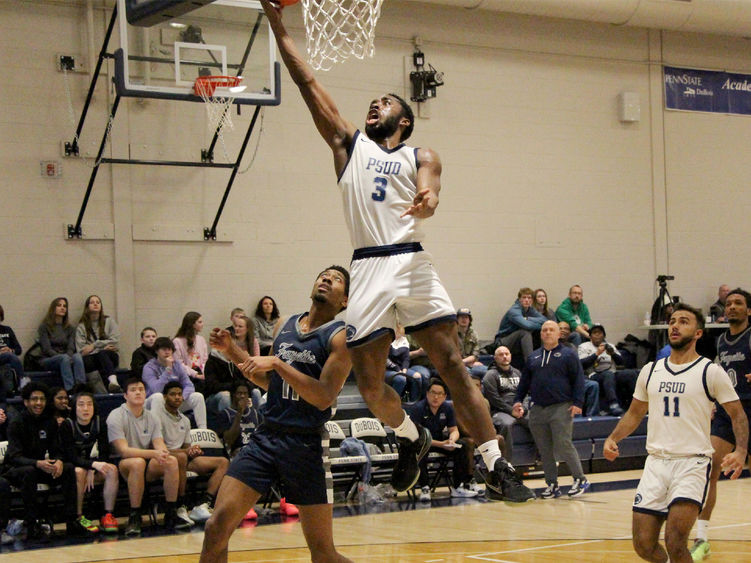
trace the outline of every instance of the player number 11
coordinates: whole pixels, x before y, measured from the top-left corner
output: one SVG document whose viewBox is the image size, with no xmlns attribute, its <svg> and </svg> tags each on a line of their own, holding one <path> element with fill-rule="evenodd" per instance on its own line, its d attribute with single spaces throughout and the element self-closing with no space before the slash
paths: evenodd
<svg viewBox="0 0 751 563">
<path fill-rule="evenodd" d="M 674 408 L 672 416 L 676 417 L 680 417 L 679 404 L 679 397 L 673 397 Z M 666 396 L 664 398 L 664 416 L 670 416 L 670 397 Z"/>
</svg>

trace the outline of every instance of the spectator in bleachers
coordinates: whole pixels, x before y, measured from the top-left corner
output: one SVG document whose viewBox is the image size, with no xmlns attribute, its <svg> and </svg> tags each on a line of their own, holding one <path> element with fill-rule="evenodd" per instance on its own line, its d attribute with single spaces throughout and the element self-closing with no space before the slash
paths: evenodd
<svg viewBox="0 0 751 563">
<path fill-rule="evenodd" d="M 250 399 L 250 389 L 252 384 L 245 380 L 238 380 L 233 383 L 231 394 L 232 398 L 232 405 L 222 411 L 219 422 L 219 428 L 218 432 L 221 436 L 232 457 L 236 455 L 241 448 L 249 443 L 252 435 L 261 424 L 262 416 Z"/>
<path fill-rule="evenodd" d="M 219 351 L 212 349 L 205 367 L 205 380 L 204 395 L 206 399 L 207 410 L 213 418 L 231 405 L 230 391 L 234 381 L 244 378 L 240 370 Z M 234 342 L 241 350 L 252 356 L 260 356 L 260 345 L 253 332 L 253 325 L 250 319 L 243 314 L 235 315 L 231 333 Z M 251 384 L 254 391 L 252 396 L 256 406 L 260 406 L 261 394 L 257 387 Z"/>
<path fill-rule="evenodd" d="M 600 387 L 600 396 L 604 397 L 607 410 L 603 409 L 599 414 L 603 415 L 621 416 L 624 412 L 618 403 L 616 391 L 615 362 L 621 361 L 621 357 L 617 350 L 605 340 L 606 333 L 603 325 L 595 324 L 589 329 L 590 341 L 579 344 L 578 355 L 587 378 L 596 381 Z"/>
<path fill-rule="evenodd" d="M 148 326 L 143 328 L 140 334 L 141 344 L 138 348 L 133 351 L 130 364 L 131 372 L 131 376 L 142 378 L 143 368 L 147 362 L 156 357 L 156 352 L 154 348 L 154 343 L 157 338 L 157 331 L 153 328 Z"/>
<path fill-rule="evenodd" d="M 10 503 L 11 487 L 9 482 L 0 475 L 0 529 L 2 531 L 0 539 L 0 544 L 4 545 L 12 543 L 16 540 L 14 530 L 8 528 L 9 521 Z"/>
<path fill-rule="evenodd" d="M 534 291 L 533 307 L 547 319 L 556 321 L 557 319 L 554 311 L 548 307 L 548 299 L 546 291 L 541 288 L 539 288 Z"/>
<path fill-rule="evenodd" d="M 460 350 L 464 364 L 470 372 L 471 376 L 478 379 L 482 379 L 487 370 L 487 366 L 477 360 L 480 353 L 479 342 L 477 335 L 472 327 L 472 316 L 469 308 L 464 307 L 457 310 L 457 323 L 460 346 Z"/>
<path fill-rule="evenodd" d="M 181 413 L 193 411 L 193 415 L 198 428 L 207 428 L 207 422 L 206 407 L 203 394 L 196 391 L 192 381 L 188 376 L 183 365 L 174 356 L 175 348 L 172 340 L 166 337 L 158 337 L 155 342 L 154 348 L 158 356 L 150 361 L 144 366 L 142 378 L 147 394 L 145 408 L 156 411 L 163 408 L 164 398 L 162 391 L 166 384 L 172 381 L 179 381 L 184 394 L 184 401 L 181 406 Z"/>
<path fill-rule="evenodd" d="M 67 391 L 62 387 L 56 386 L 49 389 L 48 396 L 50 400 L 48 406 L 49 410 L 53 417 L 59 425 L 65 420 L 69 418 L 71 414 L 71 410 L 69 402 L 70 399 Z"/>
<path fill-rule="evenodd" d="M 234 326 L 236 318 L 238 318 L 242 316 L 246 316 L 245 310 L 241 308 L 237 307 L 231 310 L 230 317 L 230 325 L 226 328 L 233 336 L 235 330 Z"/>
<path fill-rule="evenodd" d="M 709 310 L 712 318 L 715 322 L 726 322 L 727 320 L 725 313 L 725 301 L 731 289 L 729 285 L 723 283 L 718 289 L 718 300 L 710 306 Z"/>
<path fill-rule="evenodd" d="M 57 423 L 47 410 L 48 388 L 42 383 L 31 381 L 21 389 L 24 407 L 19 414 L 10 421 L 8 433 L 8 447 L 4 461 L 4 477 L 13 485 L 21 489 L 24 506 L 26 526 L 29 538 L 47 540 L 53 535 L 52 513 L 45 508 L 43 516 L 37 500 L 37 485 L 42 482 L 53 488 L 59 485 L 64 497 L 64 511 L 67 533 L 77 535 L 89 533 L 76 521 L 76 486 L 74 465 L 62 461 L 62 451 L 59 440 L 59 428 Z"/>
<path fill-rule="evenodd" d="M 482 393 L 489 403 L 493 422 L 497 433 L 503 437 L 505 446 L 504 457 L 513 463 L 513 442 L 511 427 L 517 424 L 529 430 L 529 412 L 527 407 L 523 406 L 523 414 L 520 418 L 513 415 L 513 408 L 516 392 L 521 376 L 521 372 L 511 365 L 512 354 L 506 346 L 500 346 L 495 350 L 494 361 L 482 379 Z"/>
<path fill-rule="evenodd" d="M 163 439 L 161 426 L 156 416 L 144 408 L 146 392 L 143 382 L 139 379 L 131 377 L 125 383 L 125 403 L 111 412 L 107 418 L 107 428 L 109 440 L 116 454 L 122 458 L 119 463 L 120 474 L 127 481 L 130 510 L 129 520 L 125 532 L 126 536 L 141 534 L 141 506 L 146 483 L 162 478 L 166 505 L 163 524 L 168 529 L 176 527 L 176 504 L 179 480 L 178 460 L 168 452 Z"/>
<path fill-rule="evenodd" d="M 0 385 L 0 441 L 7 441 L 8 414 L 8 409 L 6 399 L 6 390 L 4 386 Z"/>
<path fill-rule="evenodd" d="M 478 492 L 468 488 L 471 477 L 467 456 L 469 448 L 461 441 L 453 406 L 450 402 L 446 402 L 447 394 L 447 387 L 440 379 L 433 379 L 430 383 L 426 398 L 415 403 L 408 409 L 408 413 L 413 422 L 421 425 L 429 430 L 432 436 L 431 451 L 440 452 L 453 458 L 453 467 L 451 493 L 452 497 L 476 497 Z M 430 481 L 428 470 L 428 457 L 426 454 L 420 462 L 420 471 L 418 485 L 421 489 L 420 501 L 429 502 L 431 498 Z"/>
<path fill-rule="evenodd" d="M 86 383 L 86 378 L 83 357 L 76 351 L 75 336 L 75 328 L 69 323 L 68 300 L 64 297 L 58 297 L 51 302 L 44 320 L 38 328 L 37 335 L 41 353 L 40 364 L 44 369 L 59 372 L 66 390 L 70 391 L 76 383 Z"/>
<path fill-rule="evenodd" d="M 24 377 L 24 371 L 22 362 L 20 357 L 22 353 L 22 348 L 16 337 L 15 333 L 11 327 L 3 324 L 0 324 L 0 367 L 6 366 L 14 370 L 19 381 Z M 4 323 L 5 315 L 3 307 L 0 304 L 0 323 Z"/>
<path fill-rule="evenodd" d="M 269 296 L 264 296 L 258 302 L 253 320 L 255 332 L 255 334 L 259 342 L 261 355 L 268 355 L 273 343 L 273 338 L 274 328 L 280 317 L 280 312 L 274 299 Z"/>
<path fill-rule="evenodd" d="M 533 302 L 533 291 L 527 287 L 519 289 L 517 299 L 508 311 L 504 314 L 495 337 L 495 346 L 505 346 L 514 353 L 520 353 L 525 361 L 534 348 L 534 338 L 539 332 L 546 318 L 532 306 Z"/>
<path fill-rule="evenodd" d="M 76 394 L 73 416 L 65 420 L 59 429 L 64 461 L 74 465 L 77 485 L 77 520 L 81 528 L 93 533 L 101 530 L 107 533 L 118 533 L 118 522 L 113 515 L 119 482 L 117 467 L 109 462 L 110 450 L 106 424 L 98 416 L 94 396 L 91 392 L 83 391 Z M 100 519 L 100 527 L 84 516 L 83 507 L 85 492 L 93 490 L 94 486 L 104 482 L 103 491 L 104 512 Z"/>
<path fill-rule="evenodd" d="M 573 285 L 569 291 L 569 295 L 561 304 L 556 311 L 556 316 L 558 320 L 565 321 L 569 324 L 572 334 L 570 338 L 577 346 L 583 341 L 589 339 L 589 328 L 593 325 L 588 307 L 583 301 L 583 291 L 580 285 Z"/>
<path fill-rule="evenodd" d="M 599 384 L 595 381 L 585 377 L 584 384 L 584 403 L 582 409 L 582 415 L 587 417 L 598 416 L 600 409 L 600 395 Z M 558 324 L 560 331 L 559 341 L 562 346 L 572 349 L 578 355 L 578 346 L 571 341 L 570 337 L 571 333 L 569 325 L 566 321 L 559 321 Z"/>
<path fill-rule="evenodd" d="M 114 319 L 104 313 L 101 299 L 94 294 L 86 298 L 84 310 L 76 329 L 76 350 L 82 355 L 86 372 L 98 371 L 103 382 L 109 392 L 114 393 L 122 392 L 115 373 L 119 362 L 119 329 Z"/>
<path fill-rule="evenodd" d="M 179 481 L 176 517 L 189 527 L 198 522 L 205 522 L 211 515 L 217 491 L 229 465 L 227 458 L 219 456 L 206 456 L 199 446 L 191 443 L 190 424 L 187 418 L 179 411 L 183 404 L 183 390 L 179 381 L 170 381 L 163 389 L 164 405 L 154 411 L 160 421 L 165 444 L 171 455 L 177 458 L 179 471 Z M 187 484 L 187 470 L 202 476 L 209 476 L 207 487 L 199 503 L 195 505 L 189 513 L 185 504 L 185 495 Z"/>
<path fill-rule="evenodd" d="M 568 492 L 569 497 L 580 496 L 590 485 L 583 472 L 579 456 L 572 442 L 573 416 L 580 413 L 583 401 L 584 377 L 581 364 L 575 351 L 559 344 L 560 329 L 555 321 L 545 321 L 541 331 L 542 346 L 531 354 L 525 364 L 516 394 L 513 413 L 518 419 L 524 415 L 523 401 L 529 392 L 532 401 L 529 424 L 534 440 L 541 457 L 547 487 L 541 495 L 542 499 L 555 498 L 562 494 L 558 485 L 557 461 L 566 462 L 574 480 Z"/>
<path fill-rule="evenodd" d="M 413 402 L 424 398 L 426 388 L 430 377 L 418 370 L 410 368 L 410 359 L 409 342 L 405 335 L 403 326 L 397 322 L 396 329 L 395 338 L 390 347 L 389 353 L 386 366 L 386 382 L 394 386 L 389 380 L 400 374 L 405 378 L 406 393 L 403 399 Z"/>
<path fill-rule="evenodd" d="M 208 347 L 205 339 L 200 333 L 203 328 L 204 322 L 202 317 L 198 312 L 190 311 L 185 315 L 173 341 L 174 347 L 174 357 L 176 361 L 181 363 L 197 390 L 202 391 L 205 379 L 204 372 L 206 362 L 208 358 Z"/>
</svg>

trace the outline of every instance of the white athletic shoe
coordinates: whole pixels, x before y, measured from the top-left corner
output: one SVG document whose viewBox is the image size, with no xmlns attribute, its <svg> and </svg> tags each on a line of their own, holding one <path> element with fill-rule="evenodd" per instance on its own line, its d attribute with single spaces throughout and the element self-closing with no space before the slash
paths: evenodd
<svg viewBox="0 0 751 563">
<path fill-rule="evenodd" d="M 464 484 L 460 484 L 460 486 L 455 488 L 453 487 L 450 488 L 451 493 L 451 497 L 456 498 L 469 498 L 476 497 L 478 493 L 475 491 L 470 489 Z"/>
<path fill-rule="evenodd" d="M 431 500 L 431 492 L 429 486 L 424 486 L 426 487 L 422 487 L 421 492 L 419 496 L 419 501 L 422 502 L 430 502 Z"/>
<path fill-rule="evenodd" d="M 184 529 L 192 526 L 196 523 L 188 516 L 188 511 L 185 505 L 179 507 L 176 511 L 176 518 L 175 529 Z"/>
<path fill-rule="evenodd" d="M 197 505 L 190 511 L 189 516 L 190 519 L 197 523 L 203 522 L 207 521 L 210 517 L 212 513 L 211 509 L 208 502 L 204 502 L 204 503 Z"/>
</svg>

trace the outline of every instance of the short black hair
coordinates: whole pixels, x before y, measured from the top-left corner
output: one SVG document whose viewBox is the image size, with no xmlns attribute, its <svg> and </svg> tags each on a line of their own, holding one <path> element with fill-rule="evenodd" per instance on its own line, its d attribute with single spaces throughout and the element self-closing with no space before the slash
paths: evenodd
<svg viewBox="0 0 751 563">
<path fill-rule="evenodd" d="M 747 291 L 740 288 L 737 288 L 730 291 L 727 296 L 735 294 L 742 296 L 745 300 L 747 307 L 751 307 L 751 293 L 747 292 Z"/>
<path fill-rule="evenodd" d="M 136 384 L 141 384 L 145 385 L 140 377 L 135 376 L 131 376 L 126 379 L 126 380 L 123 387 L 124 393 L 127 393 L 128 391 L 129 386 Z"/>
<path fill-rule="evenodd" d="M 429 390 L 432 386 L 437 385 L 443 388 L 444 392 L 444 393 L 448 394 L 448 388 L 445 382 L 442 380 L 438 378 L 431 378 L 429 382 L 428 389 Z"/>
<path fill-rule="evenodd" d="M 405 128 L 400 140 L 401 141 L 406 141 L 411 135 L 413 131 L 415 122 L 414 113 L 410 105 L 401 97 L 393 93 L 389 93 L 389 96 L 393 97 L 399 102 L 403 109 L 402 116 L 407 118 L 410 122 L 409 126 Z"/>
<path fill-rule="evenodd" d="M 163 396 L 167 394 L 170 390 L 174 388 L 179 388 L 182 392 L 183 388 L 183 387 L 181 383 L 176 380 L 172 380 L 174 381 L 170 381 L 163 387 L 162 394 Z"/>
<path fill-rule="evenodd" d="M 21 391 L 21 395 L 23 400 L 25 401 L 30 399 L 33 392 L 40 391 L 44 394 L 46 399 L 49 400 L 49 390 L 48 386 L 43 383 L 35 381 L 31 381 L 24 386 Z"/>
<path fill-rule="evenodd" d="M 72 418 L 76 419 L 75 418 L 76 414 L 76 405 L 79 398 L 83 397 L 87 397 L 91 398 L 93 405 L 93 416 L 96 416 L 98 414 L 98 410 L 96 400 L 93 393 L 87 390 L 81 390 L 75 394 L 72 409 Z"/>
<path fill-rule="evenodd" d="M 705 326 L 705 319 L 701 309 L 697 308 L 685 303 L 677 303 L 674 307 L 673 313 L 680 311 L 685 311 L 689 312 L 695 316 L 697 323 L 697 328 L 703 330 L 704 330 Z"/>
<path fill-rule="evenodd" d="M 143 338 L 146 331 L 152 331 L 156 334 L 158 334 L 156 330 L 153 327 L 149 326 L 145 326 L 140 333 L 140 337 Z"/>
<path fill-rule="evenodd" d="M 239 387 L 246 387 L 250 395 L 252 384 L 246 380 L 242 379 L 238 379 L 233 382 L 231 389 L 231 395 L 232 397 Z"/>
<path fill-rule="evenodd" d="M 350 275 L 347 269 L 342 266 L 336 265 L 331 265 L 323 270 L 319 273 L 318 277 L 328 270 L 334 270 L 339 272 L 343 275 L 345 283 L 345 295 L 348 296 L 350 287 Z"/>
<path fill-rule="evenodd" d="M 154 350 L 165 349 L 169 349 L 175 352 L 175 346 L 171 339 L 163 336 L 164 337 L 158 337 L 155 341 L 153 347 Z"/>
</svg>

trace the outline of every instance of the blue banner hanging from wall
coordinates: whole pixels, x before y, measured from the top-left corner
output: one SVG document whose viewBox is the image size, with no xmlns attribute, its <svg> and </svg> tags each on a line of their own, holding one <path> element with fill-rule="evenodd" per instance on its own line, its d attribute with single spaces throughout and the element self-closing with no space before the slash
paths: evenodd
<svg viewBox="0 0 751 563">
<path fill-rule="evenodd" d="M 751 115 L 751 75 L 713 71 L 696 70 L 664 66 L 665 103 L 666 108 L 680 110 Z"/>
</svg>

